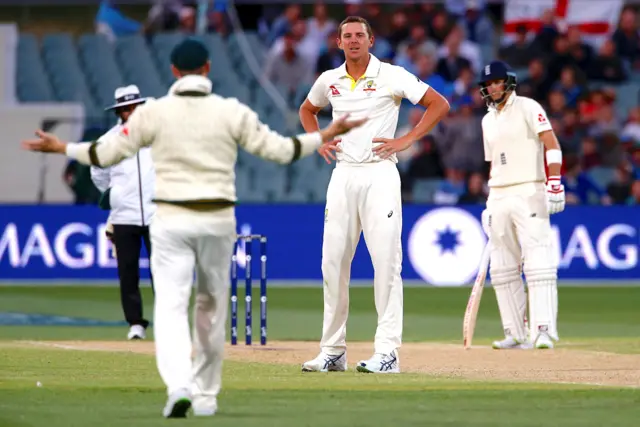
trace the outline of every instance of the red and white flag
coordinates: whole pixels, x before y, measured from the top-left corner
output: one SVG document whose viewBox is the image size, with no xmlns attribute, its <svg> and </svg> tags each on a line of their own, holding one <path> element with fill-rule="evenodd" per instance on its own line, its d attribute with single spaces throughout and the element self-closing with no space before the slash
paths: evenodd
<svg viewBox="0 0 640 427">
<path fill-rule="evenodd" d="M 538 32 L 542 26 L 542 17 L 545 11 L 552 9 L 560 30 L 576 26 L 580 29 L 586 40 L 591 41 L 597 44 L 605 37 L 609 36 L 616 28 L 625 0 L 505 0 L 504 19 L 504 33 L 505 41 L 511 40 L 515 34 L 517 26 L 524 25 L 532 32 Z"/>
</svg>

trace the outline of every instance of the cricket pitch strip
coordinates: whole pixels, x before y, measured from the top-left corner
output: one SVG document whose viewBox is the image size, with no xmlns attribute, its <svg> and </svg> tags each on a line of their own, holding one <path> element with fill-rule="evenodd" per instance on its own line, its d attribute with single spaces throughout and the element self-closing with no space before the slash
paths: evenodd
<svg viewBox="0 0 640 427">
<path fill-rule="evenodd" d="M 403 373 L 421 374 L 438 377 L 466 380 L 549 383 L 640 388 L 640 355 L 622 354 L 561 348 L 552 350 L 512 350 L 498 351 L 483 347 L 476 347 L 470 350 L 464 350 L 461 345 L 430 343 L 406 343 L 400 350 L 400 366 Z M 257 363 L 297 365 L 316 356 L 319 350 L 318 342 L 273 341 L 264 346 L 257 345 L 247 346 L 242 343 L 236 346 L 226 345 L 226 360 Z M 39 346 L 82 351 L 129 352 L 153 355 L 154 347 L 153 342 L 145 341 L 15 341 L 14 345 Z M 370 358 L 373 350 L 372 343 L 350 343 L 348 349 L 348 366 L 352 370 L 358 360 Z"/>
</svg>

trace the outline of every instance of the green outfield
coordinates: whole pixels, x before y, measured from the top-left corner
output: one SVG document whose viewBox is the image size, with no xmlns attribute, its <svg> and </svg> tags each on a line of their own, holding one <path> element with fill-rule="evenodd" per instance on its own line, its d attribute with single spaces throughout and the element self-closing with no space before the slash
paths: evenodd
<svg viewBox="0 0 640 427">
<path fill-rule="evenodd" d="M 236 426 L 376 426 L 380 425 L 475 426 L 637 426 L 640 420 L 640 287 L 561 287 L 559 293 L 561 343 L 551 352 L 496 352 L 483 347 L 502 335 L 493 290 L 487 289 L 482 301 L 474 349 L 466 352 L 460 348 L 462 319 L 469 288 L 406 288 L 405 293 L 405 345 L 401 352 L 403 375 L 387 376 L 358 374 L 352 371 L 342 374 L 301 374 L 298 364 L 316 354 L 321 325 L 323 289 L 315 287 L 297 288 L 278 287 L 269 289 L 269 347 L 272 351 L 261 351 L 259 345 L 247 350 L 244 343 L 228 351 L 219 415 L 212 419 L 162 420 L 160 413 L 166 396 L 155 366 L 152 343 L 127 343 L 125 326 L 66 326 L 44 325 L 0 326 L 0 427 L 50 426 L 142 426 L 162 424 Z M 11 314 L 65 316 L 68 321 L 121 321 L 118 290 L 114 287 L 57 287 L 0 286 L 0 321 Z M 370 355 L 376 317 L 371 288 L 352 288 L 349 326 L 350 368 L 361 355 Z M 146 314 L 151 317 L 152 294 L 145 288 Z M 257 300 L 254 306 L 254 330 L 259 331 Z M 48 319 L 43 316 L 22 316 L 26 319 Z M 243 325 L 243 302 L 239 322 Z"/>
</svg>

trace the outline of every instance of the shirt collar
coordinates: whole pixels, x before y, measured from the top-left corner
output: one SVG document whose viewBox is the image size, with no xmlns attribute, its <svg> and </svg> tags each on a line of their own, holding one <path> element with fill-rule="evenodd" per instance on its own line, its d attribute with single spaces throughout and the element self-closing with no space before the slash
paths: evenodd
<svg viewBox="0 0 640 427">
<path fill-rule="evenodd" d="M 198 75 L 188 75 L 179 79 L 173 84 L 169 90 L 169 94 L 174 94 L 182 92 L 199 92 L 205 94 L 211 93 L 212 89 L 212 82 L 206 77 Z"/>
<path fill-rule="evenodd" d="M 505 105 L 502 110 L 503 111 L 514 103 L 517 96 L 515 89 L 506 101 Z M 498 113 L 499 112 L 495 106 L 490 106 L 488 107 L 489 111 L 494 111 Z"/>
<path fill-rule="evenodd" d="M 370 60 L 364 75 L 363 74 L 362 78 L 369 77 L 377 77 L 379 73 L 381 66 L 381 61 L 372 54 L 368 54 L 370 55 Z M 339 68 L 341 77 L 353 78 L 347 73 L 346 66 L 346 60 Z"/>
</svg>

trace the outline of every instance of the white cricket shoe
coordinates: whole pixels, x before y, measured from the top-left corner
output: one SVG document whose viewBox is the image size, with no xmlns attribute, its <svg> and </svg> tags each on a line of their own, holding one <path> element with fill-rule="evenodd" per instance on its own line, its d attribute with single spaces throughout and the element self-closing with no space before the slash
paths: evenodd
<svg viewBox="0 0 640 427">
<path fill-rule="evenodd" d="M 528 340 L 522 341 L 516 339 L 508 334 L 503 340 L 499 341 L 494 341 L 491 348 L 500 350 L 503 349 L 532 349 L 532 344 Z"/>
<path fill-rule="evenodd" d="M 194 395 L 193 402 L 193 414 L 197 417 L 210 417 L 214 415 L 218 410 L 218 399 L 212 398 L 214 399 L 208 398 L 204 399 Z"/>
<path fill-rule="evenodd" d="M 356 368 L 358 372 L 369 373 L 400 373 L 399 362 L 399 357 L 397 351 L 394 350 L 390 353 L 386 354 L 376 353 L 368 360 L 363 360 L 359 362 Z"/>
<path fill-rule="evenodd" d="M 128 340 L 142 340 L 146 338 L 146 333 L 144 328 L 140 325 L 132 325 L 130 328 L 127 336 Z"/>
<path fill-rule="evenodd" d="M 188 390 L 181 389 L 174 392 L 170 395 L 165 406 L 163 410 L 163 416 L 166 418 L 185 418 L 188 411 L 191 407 L 192 401 L 192 397 Z"/>
<path fill-rule="evenodd" d="M 346 351 L 338 355 L 330 355 L 320 351 L 320 354 L 314 359 L 303 363 L 302 368 L 302 372 L 342 372 L 347 370 L 347 364 Z"/>
<path fill-rule="evenodd" d="M 554 347 L 554 343 L 550 336 L 545 332 L 541 332 L 538 336 L 535 342 L 535 348 L 538 349 L 553 349 Z"/>
</svg>

